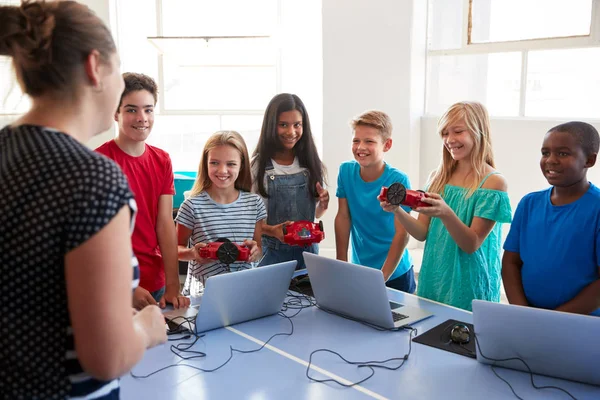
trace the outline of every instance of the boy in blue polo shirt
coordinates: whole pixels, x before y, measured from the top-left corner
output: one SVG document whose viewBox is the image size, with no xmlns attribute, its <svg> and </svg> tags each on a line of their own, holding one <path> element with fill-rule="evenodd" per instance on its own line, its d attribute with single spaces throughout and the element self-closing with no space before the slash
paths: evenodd
<svg viewBox="0 0 600 400">
<path fill-rule="evenodd" d="M 336 258 L 347 262 L 348 254 L 348 246 L 351 238 L 351 262 L 373 268 L 381 269 L 388 287 L 411 293 L 416 289 L 411 257 L 406 248 L 408 241 L 408 234 L 400 223 L 396 221 L 393 214 L 385 212 L 380 206 L 380 202 L 377 198 L 383 186 L 389 187 L 392 183 L 399 182 L 410 190 L 410 183 L 407 175 L 384 162 L 384 155 L 392 146 L 392 124 L 388 115 L 380 111 L 367 111 L 353 119 L 351 123 L 353 130 L 352 150 L 355 160 L 342 163 L 339 170 L 337 192 L 339 207 L 335 220 Z M 409 208 L 404 209 L 409 212 Z"/>
<path fill-rule="evenodd" d="M 553 127 L 544 137 L 540 167 L 551 188 L 526 195 L 519 203 L 504 247 L 505 251 L 502 262 L 502 275 L 508 300 L 512 304 L 536 307 L 568 312 L 600 316 L 600 189 L 587 180 L 587 169 L 594 166 L 600 145 L 599 133 L 592 125 L 582 122 L 570 122 Z"/>
</svg>

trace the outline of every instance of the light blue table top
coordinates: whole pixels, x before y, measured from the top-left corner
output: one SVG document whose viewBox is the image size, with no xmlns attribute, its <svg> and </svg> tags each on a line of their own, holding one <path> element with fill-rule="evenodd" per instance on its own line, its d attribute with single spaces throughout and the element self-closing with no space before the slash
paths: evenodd
<svg viewBox="0 0 600 400">
<path fill-rule="evenodd" d="M 514 398 L 508 386 L 494 375 L 491 368 L 472 359 L 413 342 L 410 359 L 397 371 L 377 370 L 372 378 L 359 386 L 347 389 L 332 383 L 325 384 L 312 382 L 306 377 L 306 366 L 311 352 L 319 348 L 326 348 L 338 352 L 351 361 L 381 360 L 404 356 L 408 350 L 408 331 L 384 332 L 324 312 L 313 307 L 302 310 L 294 319 L 294 335 L 275 337 L 267 347 L 256 353 L 235 355 L 229 363 L 217 372 L 205 373 L 186 367 L 171 368 L 146 379 L 135 379 L 128 375 L 121 380 L 122 399 L 192 399 L 217 398 L 286 399 L 412 399 L 482 399 L 489 400 Z M 205 359 L 186 361 L 182 363 L 208 368 L 216 367 L 229 357 L 229 346 L 242 349 L 255 349 L 276 333 L 291 331 L 289 321 L 279 316 L 271 316 L 230 327 L 208 332 L 192 349 L 207 352 Z M 413 325 L 420 334 L 448 319 L 472 322 L 470 313 L 389 289 L 391 300 L 428 309 L 434 313 L 433 317 Z M 312 376 L 321 379 L 330 377 L 355 382 L 368 375 L 370 371 L 347 365 L 333 355 L 321 353 L 313 358 Z M 510 382 L 517 393 L 525 399 L 566 399 L 565 393 L 552 390 L 537 391 L 531 386 L 529 375 L 522 372 L 498 368 L 499 374 Z M 169 351 L 170 342 L 147 352 L 142 360 L 134 369 L 135 374 L 145 374 L 181 360 Z M 578 399 L 600 399 L 600 387 L 535 375 L 537 385 L 555 385 L 567 390 Z"/>
</svg>

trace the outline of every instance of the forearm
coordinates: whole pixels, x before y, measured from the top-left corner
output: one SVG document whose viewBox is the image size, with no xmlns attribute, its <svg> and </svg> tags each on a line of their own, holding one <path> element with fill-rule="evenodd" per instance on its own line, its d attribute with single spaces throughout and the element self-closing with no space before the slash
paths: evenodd
<svg viewBox="0 0 600 400">
<path fill-rule="evenodd" d="M 164 264 L 165 272 L 166 286 L 175 285 L 179 286 L 178 259 L 179 247 L 177 244 L 177 234 L 173 223 L 169 219 L 169 223 L 157 224 L 157 237 Z"/>
<path fill-rule="evenodd" d="M 178 253 L 178 260 L 183 261 L 192 261 L 196 258 L 195 257 L 193 249 L 186 246 L 178 245 L 177 249 Z"/>
<path fill-rule="evenodd" d="M 502 275 L 503 283 L 508 300 L 510 304 L 516 305 L 529 306 L 524 290 L 522 282 L 521 269 L 518 265 L 503 262 L 502 269 Z"/>
<path fill-rule="evenodd" d="M 576 297 L 560 306 L 555 310 L 566 312 L 581 314 L 588 314 L 600 308 L 600 278 L 584 288 Z"/>
<path fill-rule="evenodd" d="M 448 215 L 441 217 L 442 222 L 448 231 L 453 240 L 454 240 L 460 249 L 469 254 L 473 253 L 481 246 L 481 242 L 477 234 L 460 220 L 457 215 L 453 212 Z"/>
<path fill-rule="evenodd" d="M 394 212 L 396 220 L 400 222 L 406 231 L 413 237 L 417 240 L 421 241 L 425 241 L 427 236 L 429 226 L 424 224 L 420 221 L 412 216 L 401 208 L 399 206 Z"/>
<path fill-rule="evenodd" d="M 337 215 L 334 224 L 335 230 L 336 252 L 336 257 L 338 260 L 347 261 L 348 259 L 348 248 L 349 244 L 350 230 L 351 222 L 349 218 L 343 216 Z"/>
<path fill-rule="evenodd" d="M 396 234 L 391 244 L 388 252 L 387 257 L 383 265 L 382 270 L 384 276 L 384 280 L 388 281 L 393 274 L 399 263 L 404 252 L 404 250 L 408 242 L 408 234 Z"/>
</svg>

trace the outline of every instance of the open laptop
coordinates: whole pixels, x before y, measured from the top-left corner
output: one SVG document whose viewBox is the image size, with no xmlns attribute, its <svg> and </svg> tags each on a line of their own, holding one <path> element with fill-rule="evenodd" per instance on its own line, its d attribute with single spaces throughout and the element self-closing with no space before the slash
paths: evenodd
<svg viewBox="0 0 600 400">
<path fill-rule="evenodd" d="M 320 256 L 305 252 L 303 254 L 317 305 L 321 308 L 358 320 L 363 321 L 387 329 L 397 328 L 411 324 L 432 316 L 432 314 L 426 310 L 397 303 L 389 300 L 382 272 L 380 270 Z"/>
<path fill-rule="evenodd" d="M 171 326 L 175 324 L 180 325 L 184 320 L 178 317 L 195 318 L 195 326 L 190 326 L 191 330 L 199 333 L 255 319 L 274 314 L 280 311 L 291 281 L 297 262 L 291 261 L 231 273 L 212 276 L 206 280 L 204 292 L 200 304 L 184 309 L 165 311 L 163 315 L 167 321 L 172 321 Z M 187 328 L 189 324 L 184 322 L 180 327 Z"/>
<path fill-rule="evenodd" d="M 581 315 L 534 308 L 474 300 L 472 304 L 474 329 L 479 346 L 475 346 L 477 351 L 477 360 L 482 363 L 526 371 L 526 367 L 519 361 L 497 362 L 484 358 L 501 359 L 516 357 L 523 359 L 534 373 L 596 385 L 600 385 L 600 347 L 599 343 L 600 333 L 600 317 Z"/>
</svg>

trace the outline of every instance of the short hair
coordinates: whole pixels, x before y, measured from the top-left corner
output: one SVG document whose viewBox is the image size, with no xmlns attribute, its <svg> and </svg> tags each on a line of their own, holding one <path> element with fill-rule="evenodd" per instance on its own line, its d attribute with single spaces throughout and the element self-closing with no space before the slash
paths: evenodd
<svg viewBox="0 0 600 400">
<path fill-rule="evenodd" d="M 600 145 L 600 139 L 599 134 L 595 127 L 588 123 L 579 121 L 570 121 L 572 122 L 563 123 L 552 128 L 547 132 L 562 132 L 567 133 L 576 139 L 587 157 L 592 154 L 598 154 Z"/>
<path fill-rule="evenodd" d="M 393 127 L 392 126 L 391 118 L 385 113 L 381 111 L 373 110 L 368 110 L 357 116 L 352 119 L 350 123 L 351 127 L 355 130 L 357 126 L 367 126 L 375 128 L 378 130 L 384 142 L 385 141 L 391 138 L 392 132 Z"/>
<path fill-rule="evenodd" d="M 123 98 L 132 92 L 144 90 L 148 91 L 153 96 L 154 100 L 154 106 L 157 103 L 158 89 L 157 85 L 154 79 L 144 74 L 140 73 L 127 72 L 122 74 L 125 85 L 125 87 L 120 99 L 119 104 L 117 111 L 118 113 L 122 104 Z"/>
<path fill-rule="evenodd" d="M 12 56 L 13 66 L 20 86 L 24 93 L 36 97 L 49 93 L 71 95 L 83 84 L 85 77 L 84 62 L 93 50 L 99 51 L 102 63 L 110 66 L 110 58 L 117 50 L 110 32 L 103 22 L 86 6 L 73 1 L 44 2 L 40 1 L 24 1 L 20 6 L 0 6 L 0 56 Z"/>
</svg>

